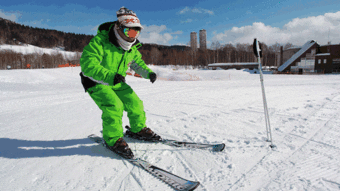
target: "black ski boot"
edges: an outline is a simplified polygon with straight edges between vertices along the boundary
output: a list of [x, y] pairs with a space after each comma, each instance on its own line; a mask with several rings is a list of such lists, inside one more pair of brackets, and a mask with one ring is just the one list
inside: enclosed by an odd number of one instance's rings
[[137, 139], [142, 140], [156, 142], [162, 141], [162, 138], [151, 130], [151, 129], [147, 127], [143, 128], [140, 132], [136, 133], [131, 132], [129, 126], [126, 126], [127, 130], [125, 134], [126, 136]]
[[135, 158], [134, 157], [134, 156], [131, 150], [128, 145], [123, 138], [119, 138], [114, 145], [115, 146], [110, 146], [105, 143], [107, 148], [116, 153], [124, 158], [129, 159]]

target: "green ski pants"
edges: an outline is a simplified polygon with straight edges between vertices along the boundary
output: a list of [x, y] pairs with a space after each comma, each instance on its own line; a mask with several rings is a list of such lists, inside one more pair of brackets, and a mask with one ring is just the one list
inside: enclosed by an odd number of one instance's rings
[[121, 83], [115, 86], [110, 86], [99, 84], [92, 88], [88, 89], [88, 93], [94, 101], [102, 111], [102, 115], [103, 137], [107, 144], [113, 146], [118, 139], [124, 136], [123, 131], [122, 123], [123, 111], [126, 111], [128, 116], [131, 129], [132, 132], [139, 132], [143, 128], [147, 126], [145, 124], [146, 120], [143, 103], [129, 85], [125, 83]]

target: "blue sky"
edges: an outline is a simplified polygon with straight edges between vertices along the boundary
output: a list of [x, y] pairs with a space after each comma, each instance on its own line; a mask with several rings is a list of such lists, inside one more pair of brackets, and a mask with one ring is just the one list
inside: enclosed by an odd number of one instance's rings
[[254, 37], [269, 45], [277, 42], [283, 44], [289, 42], [299, 46], [310, 40], [315, 40], [322, 44], [326, 44], [329, 39], [334, 44], [340, 43], [340, 0], [334, 0], [284, 0], [280, 1], [268, 0], [237, 0], [229, 1], [209, 0], [203, 1], [181, 0], [173, 0], [161, 1], [157, 0], [139, 1], [90, 1], [84, 0], [78, 3], [61, 0], [52, 2], [44, 0], [28, 1], [20, 1], [13, 0], [0, 3], [0, 17], [8, 19], [29, 26], [83, 34], [96, 34], [98, 26], [102, 23], [116, 20], [116, 11], [122, 6], [135, 11], [145, 29], [141, 33], [140, 40], [145, 43], [152, 43], [168, 45], [186, 45], [190, 40], [190, 32], [198, 32], [204, 28], [207, 32], [208, 47], [213, 42], [217, 41], [221, 44], [232, 43], [251, 43]]

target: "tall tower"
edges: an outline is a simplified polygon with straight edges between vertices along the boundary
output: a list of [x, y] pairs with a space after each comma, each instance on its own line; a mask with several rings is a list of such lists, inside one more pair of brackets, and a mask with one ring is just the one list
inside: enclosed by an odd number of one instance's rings
[[207, 33], [205, 29], [201, 29], [199, 32], [199, 36], [200, 48], [202, 50], [206, 50], [207, 47], [206, 44]]
[[195, 32], [191, 32], [190, 37], [190, 43], [191, 47], [195, 52], [197, 49], [197, 33]]

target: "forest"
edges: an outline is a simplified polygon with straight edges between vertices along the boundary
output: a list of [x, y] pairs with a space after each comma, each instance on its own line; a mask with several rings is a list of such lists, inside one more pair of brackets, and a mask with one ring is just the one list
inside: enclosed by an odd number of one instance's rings
[[[22, 69], [27, 68], [27, 64], [31, 64], [29, 68], [54, 68], [66, 63], [79, 64], [79, 60], [82, 50], [90, 41], [94, 36], [88, 35], [71, 33], [67, 33], [55, 30], [36, 28], [19, 24], [2, 18], [0, 18], [0, 44], [21, 45], [29, 44], [43, 48], [50, 48], [61, 47], [66, 51], [78, 52], [77, 56], [71, 60], [67, 60], [60, 54], [54, 55], [34, 53], [36, 54], [23, 54], [10, 51], [0, 51], [0, 69], [5, 69], [9, 66], [13, 69]], [[139, 49], [146, 64], [161, 65], [189, 65], [200, 68], [207, 67], [208, 64], [215, 63], [253, 62], [257, 62], [252, 49], [252, 44], [221, 44], [217, 41], [211, 43], [210, 48], [195, 51], [189, 47], [176, 45], [172, 46], [159, 45], [155, 44], [142, 43], [143, 46]], [[262, 42], [263, 58], [262, 64], [265, 66], [272, 66], [275, 62], [275, 53], [279, 51], [282, 45], [278, 43], [268, 46]], [[284, 45], [284, 49], [294, 46], [290, 42]]]

